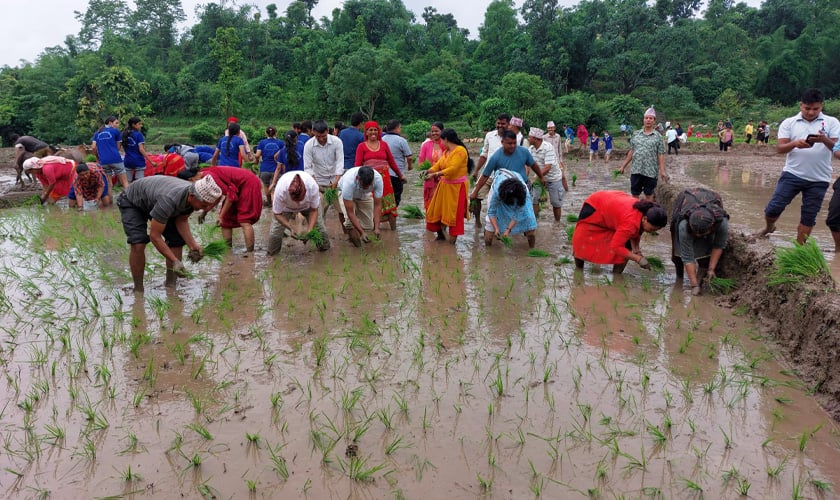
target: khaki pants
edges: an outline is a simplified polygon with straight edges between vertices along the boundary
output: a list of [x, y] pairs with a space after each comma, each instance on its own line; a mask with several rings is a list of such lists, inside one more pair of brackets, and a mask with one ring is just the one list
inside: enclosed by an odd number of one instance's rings
[[[277, 219], [272, 216], [272, 223], [270, 227], [268, 247], [267, 251], [269, 255], [275, 255], [281, 252], [283, 240], [286, 236], [286, 227], [281, 224]], [[318, 216], [315, 226], [321, 233], [324, 237], [324, 244], [318, 247], [318, 250], [324, 251], [330, 249], [330, 241], [320, 210]], [[295, 220], [297, 212], [287, 212], [282, 215], [291, 221]], [[311, 210], [305, 210], [300, 213], [307, 219]]]
[[[374, 226], [373, 213], [373, 208], [374, 204], [372, 195], [369, 193], [365, 199], [356, 199], [352, 200], [354, 204], [354, 212], [364, 230], [369, 231], [373, 230]], [[349, 217], [347, 214], [346, 207], [343, 199], [339, 198], [340, 208], [345, 217], [344, 225], [345, 229], [352, 229], [353, 227]]]

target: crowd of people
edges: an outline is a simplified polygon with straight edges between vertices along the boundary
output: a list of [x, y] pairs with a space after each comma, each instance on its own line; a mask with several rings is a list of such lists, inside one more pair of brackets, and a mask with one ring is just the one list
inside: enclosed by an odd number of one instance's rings
[[[147, 152], [140, 118], [132, 117], [121, 132], [118, 118], [110, 116], [92, 138], [92, 150], [98, 161], [87, 163], [55, 155], [48, 145], [30, 136], [19, 137], [14, 146], [24, 173], [34, 175], [42, 185], [41, 202], [50, 203], [67, 196], [74, 207], [118, 205], [130, 250], [129, 263], [136, 291], [143, 291], [146, 245], [151, 242], [166, 260], [167, 284], [186, 273], [181, 250], [187, 245], [189, 261], [199, 261], [203, 250], [192, 235], [187, 217], [199, 210], [199, 223], [218, 205], [217, 223], [227, 244], [232, 246], [234, 229], [242, 228], [246, 254], [255, 251], [255, 227], [266, 206], [273, 216], [268, 237], [268, 255], [278, 255], [286, 238], [313, 242], [319, 252], [332, 248], [325, 219], [331, 206], [349, 242], [358, 248], [380, 235], [383, 221], [394, 231], [407, 172], [420, 165], [427, 230], [437, 239], [456, 243], [471, 216], [487, 247], [499, 240], [512, 245], [511, 236], [523, 236], [529, 248], [535, 248], [541, 200], [550, 204], [554, 221], [560, 221], [564, 195], [569, 189], [563, 155], [576, 138], [590, 147], [590, 161], [603, 141], [608, 162], [613, 140], [606, 130], [600, 138], [580, 123], [576, 134], [565, 124], [559, 134], [555, 122], [546, 122], [546, 131], [534, 126], [523, 136], [523, 120], [503, 112], [497, 116], [496, 128], [486, 134], [476, 162], [455, 130], [434, 121], [416, 159], [396, 119], [384, 127], [356, 112], [347, 127], [337, 123], [332, 129], [324, 120], [301, 122], [278, 138], [277, 128], [269, 126], [253, 151], [236, 118], [232, 116], [215, 146], [167, 144], [165, 156]], [[630, 147], [618, 171], [630, 170], [629, 191], [597, 191], [584, 200], [572, 240], [575, 267], [582, 268], [585, 262], [613, 265], [613, 272], [622, 272], [629, 260], [650, 269], [640, 247], [642, 233], [662, 230], [670, 219], [653, 195], [659, 182], [668, 180], [665, 152], [678, 154], [682, 127], [666, 125], [663, 138], [653, 106], [645, 112], [641, 129], [624, 128]], [[758, 235], [770, 234], [786, 206], [801, 192], [803, 201], [797, 239], [802, 245], [810, 234], [832, 176], [831, 155], [840, 156], [840, 121], [822, 113], [823, 95], [813, 88], [803, 95], [799, 113], [779, 125], [777, 152], [787, 156], [783, 173], [766, 208], [766, 226]], [[696, 187], [680, 193], [671, 212], [672, 257], [679, 279], [688, 278], [693, 294], [701, 293], [701, 276], [714, 277], [727, 242], [729, 216], [718, 193]], [[827, 222], [840, 250], [840, 193], [834, 189]], [[257, 163], [256, 172], [242, 167], [246, 161]], [[753, 127], [747, 127], [747, 140], [752, 140]], [[113, 182], [118, 182], [122, 190], [115, 194]], [[756, 141], [766, 138], [759, 127]], [[731, 141], [731, 135], [722, 135], [723, 143]]]

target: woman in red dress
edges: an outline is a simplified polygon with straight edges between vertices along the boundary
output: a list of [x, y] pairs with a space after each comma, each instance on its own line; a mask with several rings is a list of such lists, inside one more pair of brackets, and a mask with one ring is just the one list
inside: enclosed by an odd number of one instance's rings
[[576, 267], [582, 269], [585, 261], [601, 264], [613, 264], [613, 273], [621, 273], [629, 260], [637, 262], [642, 268], [650, 269], [650, 265], [641, 253], [639, 245], [642, 232], [656, 232], [667, 224], [667, 214], [661, 206], [653, 202], [639, 199], [621, 191], [598, 191], [589, 196], [584, 202], [572, 239], [572, 246]]
[[381, 220], [388, 220], [392, 230], [396, 229], [397, 207], [393, 187], [390, 181], [389, 167], [404, 183], [406, 178], [397, 165], [387, 143], [381, 140], [381, 130], [377, 122], [371, 120], [365, 124], [365, 141], [358, 145], [356, 152], [355, 166], [370, 166], [381, 174], [384, 186], [382, 199]]
[[72, 160], [57, 156], [48, 156], [41, 158], [32, 157], [23, 162], [23, 170], [35, 176], [42, 185], [43, 191], [40, 197], [41, 203], [48, 203], [53, 204], [59, 199], [67, 196], [75, 179], [76, 171], [76, 162]]
[[254, 173], [247, 169], [234, 168], [221, 166], [202, 169], [196, 177], [190, 180], [197, 180], [206, 175], [210, 175], [221, 189], [224, 197], [224, 201], [218, 217], [218, 222], [222, 229], [222, 238], [232, 246], [232, 228], [242, 228], [247, 252], [254, 252], [255, 236], [253, 227], [260, 219], [263, 207], [262, 184], [259, 178]]

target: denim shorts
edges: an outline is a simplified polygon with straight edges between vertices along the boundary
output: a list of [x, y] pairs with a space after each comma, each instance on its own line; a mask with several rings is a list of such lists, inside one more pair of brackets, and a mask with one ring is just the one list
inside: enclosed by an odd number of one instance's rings
[[817, 181], [807, 181], [788, 172], [783, 172], [778, 181], [771, 199], [765, 208], [765, 215], [772, 218], [779, 217], [797, 194], [802, 193], [802, 204], [800, 216], [800, 224], [807, 227], [814, 227], [816, 223], [816, 218], [824, 199], [829, 183]]
[[634, 196], [639, 196], [643, 191], [646, 196], [652, 195], [658, 183], [658, 179], [654, 177], [649, 177], [639, 174], [631, 174], [630, 178], [631, 190], [631, 194]]
[[125, 166], [123, 162], [113, 164], [100, 164], [100, 166], [105, 173], [109, 176], [124, 174], [126, 170], [125, 171]]

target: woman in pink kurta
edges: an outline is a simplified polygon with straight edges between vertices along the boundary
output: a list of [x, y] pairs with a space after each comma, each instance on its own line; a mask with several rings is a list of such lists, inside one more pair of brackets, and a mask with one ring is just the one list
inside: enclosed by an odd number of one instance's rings
[[576, 134], [581, 143], [581, 149], [585, 149], [589, 147], [589, 134], [587, 129], [584, 124], [580, 123], [577, 128]]
[[667, 215], [662, 207], [655, 203], [645, 200], [641, 201], [631, 195], [620, 191], [598, 191], [589, 196], [584, 203], [572, 239], [573, 253], [577, 267], [583, 267], [583, 260], [600, 264], [614, 264], [614, 272], [621, 272], [629, 259], [644, 267], [649, 265], [642, 256], [639, 245], [642, 232], [655, 232], [667, 224]]
[[68, 195], [71, 187], [75, 179], [76, 171], [76, 163], [72, 160], [56, 156], [47, 156], [43, 158], [31, 158], [25, 161], [23, 165], [24, 170], [36, 176], [43, 188], [41, 199], [41, 203], [49, 202], [54, 203], [59, 199]]
[[262, 182], [251, 170], [232, 167], [219, 166], [207, 168], [201, 171], [201, 175], [210, 175], [221, 189], [224, 196], [224, 201], [219, 216], [219, 224], [222, 229], [223, 238], [230, 243], [232, 239], [232, 229], [242, 227], [247, 252], [254, 251], [255, 239], [253, 225], [260, 219], [263, 207], [262, 190]]
[[[433, 165], [439, 160], [445, 151], [445, 147], [440, 137], [444, 127], [443, 122], [435, 122], [430, 126], [429, 139], [422, 144], [418, 157], [421, 164], [427, 160]], [[423, 185], [423, 189], [424, 209], [428, 209], [429, 203], [433, 195], [439, 179], [438, 177], [427, 176]]]

